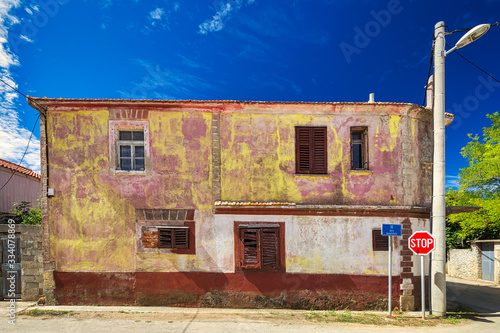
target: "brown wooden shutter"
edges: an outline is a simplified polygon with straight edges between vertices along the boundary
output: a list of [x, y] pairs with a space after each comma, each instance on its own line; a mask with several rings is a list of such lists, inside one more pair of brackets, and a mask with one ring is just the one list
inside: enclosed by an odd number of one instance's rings
[[278, 267], [279, 254], [278, 253], [279, 249], [278, 244], [279, 244], [278, 239], [278, 229], [262, 229], [262, 268], [273, 268]]
[[189, 245], [188, 239], [188, 235], [189, 229], [174, 229], [174, 248], [179, 249], [184, 249], [188, 248], [188, 243]]
[[241, 252], [242, 256], [241, 268], [260, 268], [260, 251], [259, 247], [260, 239], [260, 233], [258, 229], [240, 229], [240, 235], [242, 250]]
[[311, 148], [310, 144], [311, 138], [311, 128], [297, 127], [296, 130], [296, 173], [310, 173], [311, 165]]
[[313, 136], [313, 140], [311, 144], [313, 148], [312, 169], [311, 173], [318, 174], [327, 174], [327, 143], [326, 128], [312, 128]]
[[327, 174], [327, 132], [326, 127], [296, 127], [296, 172], [304, 174]]
[[375, 230], [377, 229], [373, 230], [372, 231], [372, 238], [373, 250], [376, 251], [388, 251], [389, 243], [389, 238], [388, 236], [384, 236], [381, 234], [381, 230]]
[[172, 229], [162, 228], [158, 230], [158, 247], [161, 248], [173, 248], [173, 234]]

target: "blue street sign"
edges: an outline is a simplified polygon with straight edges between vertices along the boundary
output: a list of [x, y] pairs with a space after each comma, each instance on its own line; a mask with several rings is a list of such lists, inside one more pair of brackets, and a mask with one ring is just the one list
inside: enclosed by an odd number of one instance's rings
[[384, 236], [401, 236], [402, 234], [402, 226], [399, 224], [382, 224], [382, 229], [381, 234]]

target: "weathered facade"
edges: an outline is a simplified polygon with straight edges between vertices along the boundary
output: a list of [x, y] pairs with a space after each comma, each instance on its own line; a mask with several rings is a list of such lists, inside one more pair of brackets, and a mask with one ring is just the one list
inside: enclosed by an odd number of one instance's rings
[[43, 198], [45, 295], [60, 303], [267, 307], [379, 309], [387, 302], [387, 238], [380, 235], [381, 223], [403, 224], [403, 237], [396, 237], [394, 246], [393, 291], [395, 306], [413, 308], [417, 301], [420, 273], [406, 241], [414, 230], [429, 230], [432, 128], [430, 110], [413, 104], [391, 103], [283, 103], [279, 102], [88, 100], [29, 98], [30, 104], [45, 114], [41, 122], [42, 186], [54, 189], [54, 197]]

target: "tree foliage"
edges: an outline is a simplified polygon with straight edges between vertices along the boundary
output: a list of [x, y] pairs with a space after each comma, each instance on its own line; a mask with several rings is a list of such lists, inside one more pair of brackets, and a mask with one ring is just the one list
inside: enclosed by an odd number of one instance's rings
[[13, 204], [13, 209], [10, 210], [10, 213], [15, 214], [15, 218], [16, 222], [23, 224], [34, 225], [40, 225], [42, 220], [42, 214], [39, 203], [34, 207], [31, 207], [31, 203], [23, 200], [20, 204], [16, 203]]
[[467, 241], [478, 239], [495, 239], [500, 238], [500, 117], [498, 112], [487, 116], [491, 121], [492, 125], [483, 129], [482, 138], [477, 135], [468, 134], [471, 141], [461, 150], [462, 156], [468, 160], [469, 166], [460, 170], [460, 186], [458, 190], [449, 189], [446, 196], [447, 206], [481, 206], [480, 210], [473, 212], [450, 215], [447, 219], [447, 239], [448, 247], [468, 247]]

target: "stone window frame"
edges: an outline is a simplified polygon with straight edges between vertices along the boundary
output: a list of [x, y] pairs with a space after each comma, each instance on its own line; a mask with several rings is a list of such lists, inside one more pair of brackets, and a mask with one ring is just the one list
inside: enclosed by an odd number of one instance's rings
[[[150, 155], [150, 147], [149, 122], [148, 120], [109, 120], [109, 170], [112, 175], [151, 175], [152, 165]], [[144, 162], [145, 166], [144, 170], [119, 170], [119, 148], [120, 144], [119, 135], [120, 131], [140, 131], [141, 129], [144, 133]]]

